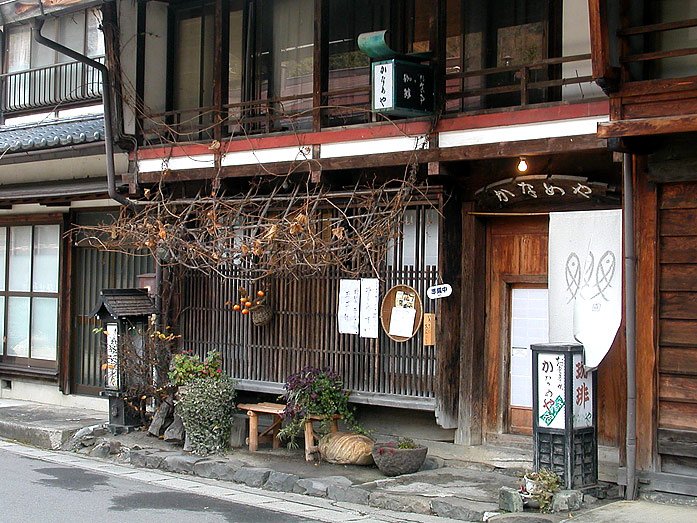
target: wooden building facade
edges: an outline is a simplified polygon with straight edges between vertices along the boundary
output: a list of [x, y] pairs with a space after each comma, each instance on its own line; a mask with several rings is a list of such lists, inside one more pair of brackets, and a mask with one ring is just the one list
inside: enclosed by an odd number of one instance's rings
[[[588, 5], [573, 1], [378, 0], [254, 0], [250, 1], [204, 0], [195, 2], [119, 2], [105, 7], [105, 20], [118, 27], [118, 37], [110, 40], [119, 73], [116, 84], [123, 134], [135, 137], [139, 146], [131, 152], [132, 169], [124, 177], [135, 194], [164, 188], [185, 198], [216, 191], [229, 195], [244, 194], [251, 184], [286, 180], [322, 187], [337, 197], [366, 180], [400, 179], [409, 172], [424, 194], [406, 209], [401, 238], [377, 268], [381, 295], [394, 284], [407, 283], [419, 291], [425, 310], [436, 314], [436, 345], [424, 346], [421, 331], [407, 343], [395, 343], [382, 331], [376, 340], [338, 333], [336, 325], [339, 272], [331, 271], [307, 278], [271, 277], [265, 283], [274, 295], [275, 319], [268, 327], [254, 327], [231, 313], [227, 304], [246, 277], [231, 266], [229, 278], [191, 273], [182, 280], [180, 326], [184, 346], [200, 353], [219, 349], [226, 369], [246, 392], [278, 394], [287, 375], [308, 364], [330, 366], [342, 375], [355, 401], [368, 409], [395, 408], [407, 418], [418, 410], [443, 430], [436, 436], [467, 445], [498, 441], [501, 434], [531, 434], [529, 347], [514, 346], [513, 339], [528, 328], [545, 333], [540, 303], [546, 303], [548, 213], [554, 211], [620, 208], [621, 164], [595, 132], [598, 124], [609, 121], [609, 99], [592, 80]], [[370, 59], [356, 47], [359, 33], [389, 29], [391, 47], [401, 55], [418, 53], [434, 74], [434, 109], [421, 117], [389, 118], [371, 109]], [[625, 372], [624, 342], [620, 335], [600, 369], [600, 443], [620, 448], [624, 439]], [[454, 294], [439, 301], [427, 299], [424, 290], [435, 283], [451, 283]], [[522, 157], [530, 165], [526, 173], [515, 170]]]
[[609, 93], [611, 122], [599, 125], [598, 136], [608, 139], [612, 148], [631, 156], [637, 277], [636, 288], [636, 370], [636, 445], [636, 469], [640, 489], [696, 495], [697, 457], [697, 315], [695, 296], [697, 289], [695, 234], [693, 223], [697, 206], [694, 141], [697, 136], [697, 69], [693, 63], [697, 48], [693, 36], [697, 7], [694, 2], [608, 2], [590, 1], [593, 42], [593, 74]]

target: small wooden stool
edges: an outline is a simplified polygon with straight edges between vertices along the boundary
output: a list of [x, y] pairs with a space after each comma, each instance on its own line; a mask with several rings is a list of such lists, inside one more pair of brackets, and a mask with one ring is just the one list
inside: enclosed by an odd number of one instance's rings
[[[327, 416], [315, 415], [310, 415], [308, 419], [305, 422], [304, 430], [305, 444], [305, 457], [306, 461], [314, 461], [313, 454], [318, 451], [318, 446], [314, 442], [320, 440], [314, 431], [313, 423], [316, 421], [323, 421], [327, 419]], [[330, 432], [338, 432], [338, 420], [342, 417], [336, 414], [330, 417], [329, 424]]]
[[[266, 442], [271, 441], [273, 450], [280, 448], [280, 440], [278, 437], [278, 433], [281, 427], [285, 405], [281, 404], [264, 402], [256, 404], [238, 404], [237, 408], [241, 410], [246, 410], [249, 421], [249, 434], [247, 441], [250, 453], [257, 451], [259, 442]], [[261, 433], [259, 433], [258, 422], [258, 414], [267, 414], [272, 416], [273, 421], [271, 426]]]

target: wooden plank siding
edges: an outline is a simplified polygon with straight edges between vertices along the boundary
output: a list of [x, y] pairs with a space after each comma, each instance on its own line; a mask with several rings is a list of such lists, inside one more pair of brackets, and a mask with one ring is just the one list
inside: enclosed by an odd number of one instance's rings
[[658, 251], [659, 269], [659, 293], [658, 312], [659, 316], [658, 387], [658, 452], [660, 456], [661, 472], [697, 475], [697, 461], [695, 457], [694, 443], [697, 439], [697, 226], [697, 184], [692, 183], [662, 184], [659, 199], [659, 247]]
[[[304, 277], [274, 276], [255, 283], [242, 268], [231, 267], [226, 278], [191, 272], [184, 277], [180, 323], [183, 349], [204, 356], [211, 350], [221, 354], [225, 372], [239, 380], [238, 388], [263, 392], [279, 392], [287, 377], [307, 366], [328, 367], [339, 374], [346, 388], [354, 393], [355, 400], [368, 403], [419, 408], [426, 410], [436, 410], [437, 347], [423, 345], [422, 329], [410, 340], [400, 343], [390, 340], [381, 327], [377, 339], [362, 338], [357, 335], [339, 334], [337, 322], [339, 281], [346, 276], [334, 270]], [[420, 207], [416, 215], [416, 254], [412, 264], [405, 265], [401, 245], [392, 251], [392, 264], [383, 266], [380, 271], [380, 297], [393, 285], [404, 284], [414, 287], [422, 298], [424, 312], [440, 313], [437, 301], [426, 299], [426, 289], [440, 281], [438, 266], [426, 264], [426, 240], [423, 225], [426, 207]], [[266, 326], [254, 326], [249, 317], [231, 311], [230, 303], [239, 300], [238, 289], [242, 287], [250, 291], [264, 290], [274, 313], [272, 321]]]

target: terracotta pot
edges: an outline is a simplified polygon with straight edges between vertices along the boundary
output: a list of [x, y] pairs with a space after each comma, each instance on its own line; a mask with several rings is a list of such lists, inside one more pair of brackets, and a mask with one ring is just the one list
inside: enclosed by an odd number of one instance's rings
[[378, 443], [373, 446], [372, 455], [375, 462], [381, 472], [387, 476], [395, 476], [403, 474], [409, 474], [418, 471], [424, 462], [429, 448], [423, 446], [412, 449], [403, 449], [397, 448], [394, 444]]

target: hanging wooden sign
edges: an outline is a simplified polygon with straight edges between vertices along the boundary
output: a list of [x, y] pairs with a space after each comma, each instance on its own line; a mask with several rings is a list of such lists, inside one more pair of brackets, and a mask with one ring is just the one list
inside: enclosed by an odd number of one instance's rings
[[498, 181], [481, 188], [475, 192], [475, 197], [478, 207], [482, 209], [499, 209], [527, 203], [543, 202], [547, 203], [558, 202], [580, 202], [584, 201], [603, 202], [619, 201], [614, 188], [605, 183], [593, 182], [584, 177], [559, 175], [545, 175], [537, 175], [519, 176]]
[[436, 317], [434, 313], [425, 313], [423, 321], [424, 325], [423, 340], [423, 346], [432, 346], [436, 345]]

